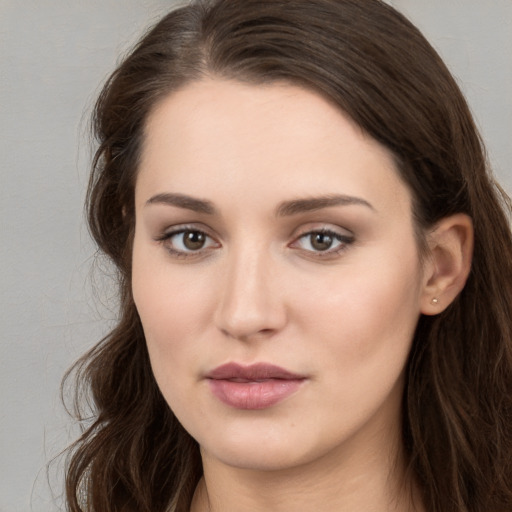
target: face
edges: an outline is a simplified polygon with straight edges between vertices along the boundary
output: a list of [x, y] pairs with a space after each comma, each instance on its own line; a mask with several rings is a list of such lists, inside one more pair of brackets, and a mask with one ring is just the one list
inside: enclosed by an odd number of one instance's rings
[[133, 254], [133, 295], [143, 325], [154, 375], [165, 399], [187, 431], [199, 442], [203, 455], [229, 466], [266, 469], [288, 468], [347, 453], [356, 446], [381, 447], [398, 433], [404, 368], [420, 312], [423, 275], [414, 234], [410, 193], [399, 177], [390, 154], [318, 94], [290, 85], [251, 86], [235, 82], [207, 80], [195, 83], [167, 97], [149, 117], [136, 189], [136, 225]]

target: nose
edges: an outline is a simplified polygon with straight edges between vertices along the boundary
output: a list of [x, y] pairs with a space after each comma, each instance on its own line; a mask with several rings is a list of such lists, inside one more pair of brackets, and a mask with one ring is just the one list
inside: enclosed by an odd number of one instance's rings
[[222, 290], [215, 314], [215, 323], [224, 335], [243, 341], [262, 337], [267, 338], [279, 331], [287, 324], [287, 311], [284, 299], [283, 279], [279, 278], [275, 263], [269, 255], [258, 251], [245, 250], [232, 255], [226, 263], [226, 270], [223, 274]]

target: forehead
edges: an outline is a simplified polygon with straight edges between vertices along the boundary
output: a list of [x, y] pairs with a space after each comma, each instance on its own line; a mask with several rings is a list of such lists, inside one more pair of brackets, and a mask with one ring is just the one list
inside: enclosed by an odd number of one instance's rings
[[410, 209], [409, 191], [399, 178], [392, 156], [385, 148], [369, 137], [337, 108], [317, 93], [290, 84], [248, 85], [239, 82], [210, 79], [193, 83], [165, 98], [153, 111], [146, 124], [145, 138], [135, 195], [141, 200], [149, 195], [168, 191], [208, 197], [214, 194], [221, 201], [232, 200], [249, 189], [254, 197], [263, 197], [275, 202], [282, 200], [285, 193], [294, 196], [313, 196], [319, 194], [338, 193], [365, 196], [383, 207], [395, 204]]

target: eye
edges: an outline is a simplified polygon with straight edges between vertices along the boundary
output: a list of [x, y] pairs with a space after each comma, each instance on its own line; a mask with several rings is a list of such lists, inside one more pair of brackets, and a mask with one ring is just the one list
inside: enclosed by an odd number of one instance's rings
[[337, 254], [345, 249], [349, 244], [353, 243], [354, 239], [352, 235], [344, 235], [328, 229], [321, 229], [308, 232], [300, 236], [291, 246], [313, 253], [326, 254]]
[[191, 255], [199, 254], [208, 249], [218, 247], [219, 245], [215, 240], [203, 231], [197, 229], [187, 228], [180, 228], [166, 233], [158, 239], [172, 255], [185, 257]]

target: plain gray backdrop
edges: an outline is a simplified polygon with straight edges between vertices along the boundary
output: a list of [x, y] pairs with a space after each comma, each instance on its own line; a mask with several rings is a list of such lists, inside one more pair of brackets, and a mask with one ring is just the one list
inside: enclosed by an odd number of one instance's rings
[[[0, 0], [0, 291], [1, 356], [0, 367], [0, 512], [61, 511], [61, 465], [55, 464], [49, 478], [53, 481], [53, 496], [48, 487], [45, 466], [77, 434], [61, 405], [59, 393], [60, 379], [72, 362], [106, 332], [115, 314], [111, 306], [109, 282], [92, 272], [94, 250], [84, 225], [82, 207], [90, 158], [87, 123], [91, 105], [102, 81], [145, 28], [176, 3], [170, 0]], [[512, 0], [389, 0], [416, 23], [443, 56], [465, 92], [486, 141], [493, 167], [508, 191], [512, 191], [512, 89]], [[107, 286], [95, 287], [93, 275]]]

